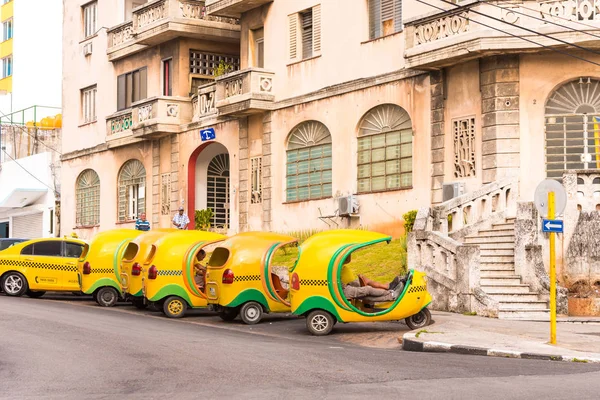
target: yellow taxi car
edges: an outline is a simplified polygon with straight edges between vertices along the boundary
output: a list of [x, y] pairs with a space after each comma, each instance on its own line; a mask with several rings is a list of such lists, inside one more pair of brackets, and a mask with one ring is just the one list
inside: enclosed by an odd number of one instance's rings
[[46, 291], [56, 291], [79, 292], [80, 288], [78, 273], [78, 261], [87, 242], [74, 238], [44, 238], [17, 243], [0, 253], [0, 287], [7, 296], [21, 296], [25, 294], [31, 297], [42, 297]]

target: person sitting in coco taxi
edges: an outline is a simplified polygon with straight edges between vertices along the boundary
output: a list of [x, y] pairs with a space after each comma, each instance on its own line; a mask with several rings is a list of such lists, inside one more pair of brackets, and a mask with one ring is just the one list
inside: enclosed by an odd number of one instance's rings
[[[404, 281], [402, 277], [397, 276], [389, 283], [382, 283], [371, 280], [361, 275], [356, 276], [349, 264], [352, 256], [348, 256], [344, 263], [341, 276], [342, 286], [343, 292], [348, 300], [354, 299], [363, 300], [367, 300], [370, 302], [386, 302], [396, 300], [404, 286]], [[360, 284], [362, 280], [363, 285]]]
[[205, 250], [200, 250], [194, 264], [195, 276], [195, 282], [198, 288], [202, 291], [204, 291], [205, 283], [205, 279], [207, 267], [200, 262], [205, 259], [206, 255]]
[[135, 227], [136, 230], [145, 231], [149, 231], [150, 229], [150, 224], [148, 220], [146, 220], [146, 215], [145, 213], [141, 213], [139, 218], [136, 220]]

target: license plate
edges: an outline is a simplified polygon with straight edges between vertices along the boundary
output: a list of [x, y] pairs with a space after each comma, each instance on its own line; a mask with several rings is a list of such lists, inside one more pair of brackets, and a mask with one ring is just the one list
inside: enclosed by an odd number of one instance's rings
[[210, 287], [209, 289], [209, 293], [212, 297], [216, 297], [216, 289], [214, 287]]

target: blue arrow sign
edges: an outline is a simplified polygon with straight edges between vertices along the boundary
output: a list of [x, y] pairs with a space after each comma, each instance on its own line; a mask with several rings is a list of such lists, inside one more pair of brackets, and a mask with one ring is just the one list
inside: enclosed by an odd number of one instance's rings
[[553, 220], [543, 219], [542, 230], [544, 232], [563, 233], [563, 228], [564, 228], [562, 220]]
[[216, 138], [215, 129], [213, 128], [209, 128], [201, 130], [200, 131], [200, 136], [202, 141], [214, 140]]

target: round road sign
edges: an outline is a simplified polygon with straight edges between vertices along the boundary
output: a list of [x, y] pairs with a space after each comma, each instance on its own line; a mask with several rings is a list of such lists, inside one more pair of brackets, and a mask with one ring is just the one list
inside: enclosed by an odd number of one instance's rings
[[555, 217], [562, 215], [566, 206], [567, 198], [566, 192], [562, 184], [555, 180], [551, 179], [546, 179], [537, 186], [534, 197], [534, 202], [538, 211], [543, 218], [548, 218], [548, 192], [555, 192]]

